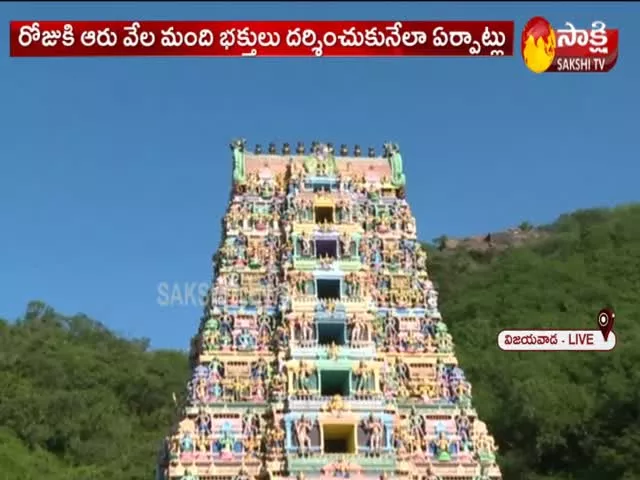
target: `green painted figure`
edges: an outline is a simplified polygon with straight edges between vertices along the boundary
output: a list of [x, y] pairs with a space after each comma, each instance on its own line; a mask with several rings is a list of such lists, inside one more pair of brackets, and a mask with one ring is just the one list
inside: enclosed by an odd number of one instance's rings
[[239, 139], [241, 140], [234, 140], [230, 145], [233, 152], [234, 167], [233, 168], [233, 179], [235, 183], [240, 185], [244, 184], [246, 179], [245, 160], [244, 153], [246, 144], [245, 140]]
[[397, 187], [403, 187], [406, 182], [406, 178], [403, 172], [403, 164], [399, 146], [400, 145], [389, 142], [384, 145], [385, 156], [389, 162], [392, 172], [391, 183]]

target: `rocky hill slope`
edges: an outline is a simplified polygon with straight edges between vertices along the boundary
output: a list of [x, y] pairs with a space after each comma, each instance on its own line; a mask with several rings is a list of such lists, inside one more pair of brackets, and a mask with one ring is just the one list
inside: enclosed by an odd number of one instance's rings
[[482, 235], [460, 238], [451, 238], [447, 236], [443, 236], [434, 240], [435, 247], [441, 251], [449, 251], [461, 249], [472, 251], [484, 252], [492, 250], [496, 250], [500, 251], [512, 247], [520, 246], [548, 238], [550, 234], [549, 228], [541, 227], [534, 227], [527, 224], [523, 224], [518, 227], [509, 229], [502, 232], [492, 232]]

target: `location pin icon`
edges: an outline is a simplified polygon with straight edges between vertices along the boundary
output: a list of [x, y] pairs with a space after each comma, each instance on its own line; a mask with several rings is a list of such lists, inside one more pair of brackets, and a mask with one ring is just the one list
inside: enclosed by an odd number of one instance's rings
[[612, 309], [605, 308], [600, 310], [597, 317], [597, 321], [599, 329], [603, 335], [605, 342], [607, 341], [609, 335], [613, 329], [615, 321], [615, 314]]

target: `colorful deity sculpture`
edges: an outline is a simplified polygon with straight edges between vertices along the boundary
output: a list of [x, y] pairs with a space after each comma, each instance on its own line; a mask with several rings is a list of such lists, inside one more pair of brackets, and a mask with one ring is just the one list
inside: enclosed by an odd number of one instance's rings
[[166, 440], [158, 471], [162, 480], [197, 480], [212, 477], [229, 480], [256, 480], [264, 478], [323, 480], [338, 478], [373, 480], [409, 477], [433, 480], [452, 477], [469, 480], [500, 480], [495, 441], [473, 410], [471, 386], [455, 358], [453, 339], [439, 311], [437, 291], [427, 269], [427, 253], [417, 238], [416, 221], [405, 198], [406, 173], [398, 144], [387, 142], [380, 157], [372, 147], [364, 157], [360, 146], [350, 148], [314, 141], [309, 150], [301, 143], [256, 148], [250, 153], [243, 139], [231, 142], [233, 190], [223, 225], [223, 242], [213, 259], [214, 277], [201, 325], [192, 347], [193, 370], [182, 404], [174, 398], [183, 418]]
[[384, 145], [385, 156], [389, 162], [391, 169], [391, 181], [394, 186], [399, 187], [404, 187], [406, 180], [403, 170], [403, 165], [399, 145], [389, 142]]
[[233, 153], [233, 158], [234, 162], [233, 169], [233, 175], [234, 181], [238, 184], [244, 184], [246, 175], [245, 170], [244, 151], [246, 143], [244, 140], [235, 140], [231, 145]]

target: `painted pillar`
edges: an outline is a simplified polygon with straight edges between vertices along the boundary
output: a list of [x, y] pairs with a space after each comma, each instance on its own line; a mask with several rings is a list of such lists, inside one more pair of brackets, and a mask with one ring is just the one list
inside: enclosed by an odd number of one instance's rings
[[292, 438], [292, 428], [291, 421], [292, 420], [288, 419], [285, 421], [286, 427], [286, 442], [285, 449], [287, 450], [291, 448], [292, 446], [291, 440]]
[[353, 436], [354, 454], [358, 454], [359, 449], [358, 438], [358, 424], [354, 424], [353, 432]]
[[393, 448], [393, 445], [391, 445], [392, 433], [392, 429], [393, 431], [391, 424], [385, 422], [385, 436], [386, 448], [390, 448], [389, 449]]

